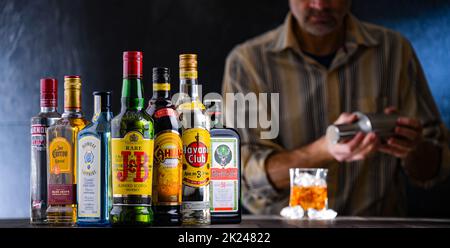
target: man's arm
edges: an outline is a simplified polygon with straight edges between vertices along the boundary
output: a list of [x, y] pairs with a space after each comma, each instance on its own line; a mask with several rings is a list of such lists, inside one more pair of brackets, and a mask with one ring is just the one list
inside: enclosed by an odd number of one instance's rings
[[[398, 111], [403, 117], [398, 119], [395, 132], [397, 137], [389, 139], [387, 145], [380, 147], [380, 151], [402, 159], [402, 164], [405, 171], [412, 181], [418, 185], [425, 187], [429, 187], [446, 178], [450, 173], [450, 153], [448, 143], [448, 132], [443, 124], [419, 61], [416, 56], [412, 47], [409, 42], [405, 40], [403, 46], [403, 66], [400, 76], [399, 102], [397, 107]], [[391, 107], [384, 110], [388, 113], [394, 111]]]
[[[424, 139], [423, 134], [423, 128], [420, 122], [414, 118], [400, 117], [397, 121], [397, 126], [395, 129], [395, 136], [388, 139], [387, 144], [380, 146], [379, 150], [383, 152], [402, 159], [405, 170], [410, 177], [420, 181], [426, 181], [434, 178], [438, 174], [441, 161], [441, 146], [433, 143], [429, 140]], [[384, 112], [389, 113], [396, 111], [392, 108], [387, 108]]]
[[[291, 151], [284, 151], [275, 153], [268, 158], [266, 162], [266, 169], [270, 180], [276, 189], [285, 189], [289, 187], [289, 168], [297, 167], [300, 168], [312, 168], [323, 167], [334, 160], [341, 162], [345, 161], [347, 162], [351, 161], [362, 160], [369, 156], [377, 150], [379, 142], [375, 134], [371, 133], [366, 135], [359, 133], [353, 138], [345, 142], [337, 144], [331, 144], [323, 137], [308, 145]], [[342, 113], [335, 124], [351, 123], [356, 121], [356, 115], [347, 113]]]

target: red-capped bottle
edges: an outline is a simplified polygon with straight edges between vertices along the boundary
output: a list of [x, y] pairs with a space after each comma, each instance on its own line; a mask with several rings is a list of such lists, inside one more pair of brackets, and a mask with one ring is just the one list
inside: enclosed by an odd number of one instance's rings
[[143, 58], [143, 53], [138, 51], [131, 51], [123, 53], [123, 82], [121, 104], [122, 102], [120, 113], [112, 119], [111, 126], [112, 179], [113, 199], [113, 207], [110, 213], [111, 221], [112, 225], [119, 226], [135, 225], [145, 226], [153, 224], [152, 197], [153, 155], [154, 135], [153, 120], [147, 113], [144, 107], [143, 78], [142, 70]]
[[30, 200], [30, 222], [33, 224], [43, 224], [47, 222], [47, 217], [46, 213], [47, 207], [47, 152], [46, 136], [47, 128], [52, 125], [62, 117], [57, 111], [57, 95], [58, 83], [56, 79], [52, 78], [44, 78], [40, 80], [40, 112], [35, 116], [31, 118], [31, 147]]

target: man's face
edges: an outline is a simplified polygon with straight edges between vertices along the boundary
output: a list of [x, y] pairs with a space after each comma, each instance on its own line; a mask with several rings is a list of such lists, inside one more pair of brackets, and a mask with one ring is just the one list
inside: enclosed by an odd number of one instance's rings
[[317, 36], [324, 36], [334, 31], [341, 26], [344, 18], [350, 10], [351, 0], [289, 0], [290, 8], [298, 23], [302, 29], [311, 34]]

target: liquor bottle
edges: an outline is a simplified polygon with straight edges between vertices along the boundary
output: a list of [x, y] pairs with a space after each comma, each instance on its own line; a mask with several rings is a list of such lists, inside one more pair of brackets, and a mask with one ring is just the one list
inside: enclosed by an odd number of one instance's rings
[[209, 188], [211, 164], [210, 143], [209, 120], [206, 114], [204, 105], [201, 103], [199, 95], [199, 85], [197, 81], [197, 55], [193, 54], [182, 54], [179, 61], [180, 71], [180, 95], [177, 106], [177, 110], [179, 114], [179, 119], [182, 125], [183, 163], [183, 178], [182, 201], [182, 224], [187, 225], [193, 225], [210, 224]]
[[92, 118], [92, 123], [85, 127], [78, 135], [78, 171], [77, 194], [77, 215], [77, 224], [83, 226], [103, 226], [109, 224], [109, 215], [112, 205], [111, 174], [110, 170], [111, 162], [111, 120], [113, 116], [110, 103], [110, 92], [94, 92], [94, 114]]
[[210, 190], [210, 196], [211, 224], [222, 224], [241, 223], [241, 180], [240, 137], [237, 131], [231, 128], [227, 128], [223, 125], [222, 116], [222, 105], [220, 99], [205, 100], [206, 109], [211, 121], [211, 148], [212, 164]]
[[40, 106], [41, 110], [39, 114], [31, 118], [31, 163], [30, 186], [31, 205], [30, 222], [33, 224], [43, 224], [47, 222], [47, 217], [46, 213], [47, 207], [47, 153], [46, 136], [47, 128], [52, 125], [62, 117], [57, 111], [57, 80], [52, 78], [45, 78], [40, 80]]
[[177, 225], [181, 224], [182, 174], [182, 143], [180, 135], [181, 131], [178, 121], [178, 115], [170, 98], [170, 73], [168, 68], [157, 67], [153, 69], [153, 95], [149, 103], [147, 111], [152, 117], [154, 121], [155, 131], [155, 143], [154, 156], [153, 191], [152, 195], [153, 201], [153, 207], [155, 214], [155, 225]]
[[153, 156], [154, 134], [154, 127], [152, 118], [147, 114], [144, 108], [144, 98], [142, 78], [142, 71], [143, 56], [142, 52], [124, 52], [123, 59], [123, 81], [121, 105], [121, 112], [111, 121], [112, 147], [112, 174], [113, 196], [113, 206], [110, 215], [112, 225], [150, 225], [153, 221], [153, 212], [151, 208]]
[[75, 225], [76, 221], [76, 212], [77, 208], [76, 203], [76, 171], [78, 162], [76, 153], [77, 149], [77, 133], [89, 123], [84, 117], [81, 108], [81, 80], [79, 76], [65, 76], [64, 89], [64, 112], [61, 119], [48, 128], [47, 136], [48, 152], [48, 205], [47, 212], [49, 224]]

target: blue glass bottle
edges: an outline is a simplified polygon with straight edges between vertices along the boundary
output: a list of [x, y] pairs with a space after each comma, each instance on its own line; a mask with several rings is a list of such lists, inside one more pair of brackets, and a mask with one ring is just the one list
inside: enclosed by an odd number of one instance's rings
[[110, 92], [94, 92], [94, 113], [91, 124], [85, 127], [78, 135], [78, 146], [77, 157], [78, 161], [77, 176], [77, 199], [78, 203], [77, 220], [77, 224], [81, 226], [104, 226], [110, 224], [109, 215], [112, 205], [111, 174], [110, 168], [111, 164], [111, 128], [110, 123], [113, 116], [110, 106]]

